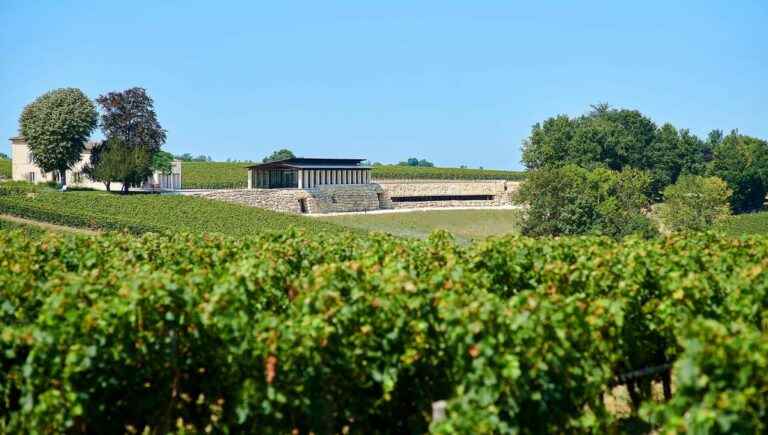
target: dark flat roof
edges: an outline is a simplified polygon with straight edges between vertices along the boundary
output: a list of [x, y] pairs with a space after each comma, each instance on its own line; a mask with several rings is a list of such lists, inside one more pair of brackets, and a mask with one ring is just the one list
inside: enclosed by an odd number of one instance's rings
[[288, 169], [301, 169], [306, 168], [310, 169], [323, 168], [351, 169], [354, 168], [365, 169], [369, 167], [359, 164], [366, 159], [350, 158], [311, 158], [297, 157], [248, 166], [246, 168], [272, 168], [277, 169], [281, 168]]

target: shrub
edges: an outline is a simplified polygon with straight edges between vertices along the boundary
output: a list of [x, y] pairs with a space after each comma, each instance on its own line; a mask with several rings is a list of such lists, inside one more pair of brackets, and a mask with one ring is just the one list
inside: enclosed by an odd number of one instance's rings
[[601, 168], [590, 170], [571, 165], [559, 168], [534, 170], [530, 172], [517, 194], [517, 200], [529, 207], [523, 226], [523, 233], [530, 235], [551, 235], [602, 234], [617, 238], [634, 233], [640, 233], [648, 236], [654, 233], [650, 220], [642, 214], [642, 210], [649, 202], [647, 195], [650, 184], [650, 178], [645, 172], [629, 169], [619, 172]]
[[663, 226], [670, 231], [693, 230], [705, 230], [730, 216], [730, 207], [729, 203], [732, 192], [724, 181], [716, 177], [706, 177], [686, 175], [680, 177], [674, 185], [667, 186], [663, 192], [665, 203], [659, 206], [658, 213]]

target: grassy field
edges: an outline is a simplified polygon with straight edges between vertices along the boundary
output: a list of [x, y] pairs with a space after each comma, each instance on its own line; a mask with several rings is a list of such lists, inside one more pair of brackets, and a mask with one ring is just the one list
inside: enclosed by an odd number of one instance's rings
[[[205, 188], [244, 188], [247, 182], [245, 164], [241, 163], [211, 162], [182, 162], [182, 181], [184, 189]], [[494, 179], [520, 180], [525, 176], [523, 172], [491, 170], [448, 168], [425, 168], [389, 165], [374, 167], [372, 175], [374, 179]]]
[[47, 222], [76, 227], [110, 230], [126, 229], [135, 233], [154, 231], [187, 231], [201, 233], [217, 233], [241, 237], [274, 230], [283, 231], [290, 227], [311, 231], [334, 232], [343, 232], [348, 230], [332, 223], [250, 207], [186, 196], [150, 195], [135, 194], [125, 196], [113, 193], [90, 191], [73, 191], [64, 193], [45, 190], [35, 194], [10, 196], [0, 196], [0, 212], [13, 215]]
[[12, 176], [12, 171], [11, 160], [4, 159], [0, 159], [0, 178], [5, 178], [10, 179]]
[[353, 228], [369, 231], [379, 231], [399, 236], [423, 238], [427, 236], [433, 231], [439, 229], [447, 230], [459, 240], [466, 241], [492, 236], [519, 232], [519, 210], [448, 210], [434, 211], [430, 210], [399, 213], [336, 216], [315, 218], [321, 220], [331, 222]]
[[736, 236], [752, 234], [768, 234], [768, 211], [744, 214], [734, 216], [730, 218], [717, 228], [730, 235]]

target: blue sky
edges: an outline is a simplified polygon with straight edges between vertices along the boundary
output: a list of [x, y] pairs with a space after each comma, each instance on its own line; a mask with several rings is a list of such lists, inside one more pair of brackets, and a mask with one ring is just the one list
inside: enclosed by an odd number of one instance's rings
[[167, 151], [210, 155], [215, 159], [259, 159], [278, 147], [289, 147], [302, 156], [357, 156], [392, 163], [413, 156], [429, 159], [440, 165], [520, 169], [520, 146], [533, 124], [560, 113], [578, 115], [597, 102], [641, 110], [659, 123], [667, 121], [703, 136], [712, 128], [732, 129], [768, 139], [768, 1], [525, 2], [495, 1], [322, 1], [241, 2], [145, 1], [116, 2], [1, 0], [0, 5], [0, 132], [5, 142], [0, 151], [8, 153], [7, 138], [17, 133], [17, 119], [24, 105], [51, 88], [77, 86], [93, 98], [108, 91], [144, 86], [154, 99], [159, 120], [168, 131]]

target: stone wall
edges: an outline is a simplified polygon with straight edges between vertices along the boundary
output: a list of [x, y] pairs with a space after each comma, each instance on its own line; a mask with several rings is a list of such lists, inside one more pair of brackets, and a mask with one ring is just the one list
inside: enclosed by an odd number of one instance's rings
[[348, 212], [377, 210], [381, 208], [379, 197], [383, 197], [383, 191], [381, 187], [375, 184], [365, 184], [363, 185], [323, 185], [305, 190], [310, 196], [308, 203], [310, 213]]
[[[368, 211], [382, 209], [403, 208], [497, 206], [512, 205], [511, 197], [520, 183], [508, 181], [448, 181], [444, 180], [412, 181], [385, 180], [370, 184], [356, 185], [323, 185], [308, 189], [250, 189], [220, 190], [189, 193], [193, 195], [282, 212], [295, 213], [302, 213], [302, 203], [305, 209], [303, 212], [312, 214], [342, 212]], [[477, 195], [492, 196], [492, 200], [455, 200], [393, 202], [392, 197], [430, 197], [447, 195], [454, 196]]]
[[[512, 205], [512, 196], [519, 186], [519, 182], [500, 180], [374, 180], [377, 184], [381, 186], [385, 193], [385, 197], [383, 201], [387, 203], [388, 208], [462, 207], [463, 206], [507, 206]], [[394, 202], [390, 198], [403, 197], [468, 196], [489, 195], [494, 197], [490, 200], [455, 200]]]
[[306, 200], [310, 197], [306, 191], [298, 189], [236, 189], [234, 190], [218, 190], [203, 192], [196, 192], [191, 195], [212, 199], [235, 203], [282, 212], [295, 213], [300, 213], [300, 199]]
[[351, 212], [376, 210], [380, 208], [379, 201], [379, 195], [383, 195], [383, 190], [378, 185], [370, 184], [366, 185], [324, 185], [309, 189], [253, 189], [219, 190], [193, 193], [193, 195], [282, 212], [301, 213], [302, 200], [307, 213]]

